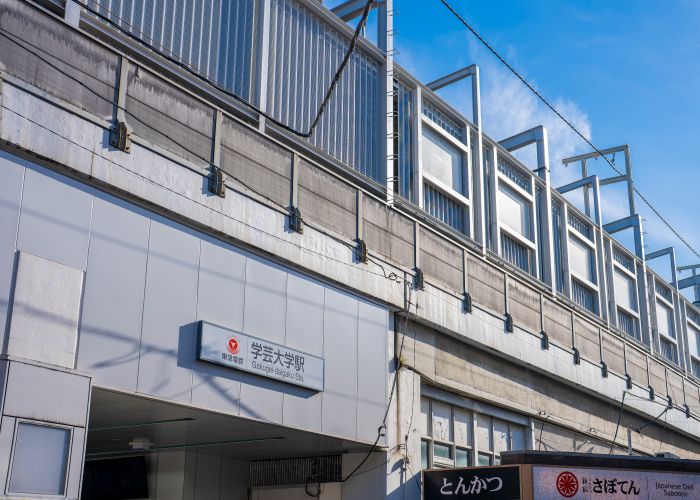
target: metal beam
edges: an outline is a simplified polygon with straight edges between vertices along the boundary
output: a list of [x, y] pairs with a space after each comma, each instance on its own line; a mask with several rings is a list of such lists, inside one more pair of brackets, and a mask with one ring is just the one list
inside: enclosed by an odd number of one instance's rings
[[[367, 2], [366, 0], [349, 0], [331, 9], [332, 12], [346, 22], [355, 19], [361, 15]], [[382, 1], [375, 1], [371, 7], [371, 10], [378, 8], [381, 4], [385, 3]]]
[[597, 176], [589, 176], [559, 187], [555, 190], [563, 194], [579, 188], [593, 184], [597, 178]]
[[[564, 165], [575, 162], [589, 159], [596, 158], [602, 156], [597, 152], [592, 152], [566, 158], [561, 161]], [[606, 155], [615, 153], [620, 152], [629, 152], [629, 145], [623, 145], [621, 146], [613, 147], [599, 151], [603, 154], [601, 155]]]
[[675, 250], [672, 246], [646, 254], [646, 261], [650, 260], [667, 255], [669, 256], [671, 268], [671, 277], [672, 281], [671, 283], [674, 288], [678, 289], [678, 284], [676, 264], [675, 254]]
[[678, 285], [678, 289], [682, 289], [692, 287], [700, 286], [700, 275], [695, 275], [679, 280]]
[[627, 176], [623, 175], [619, 176], [602, 179], [600, 180], [600, 184], [603, 185], [608, 185], [621, 182], [626, 182], [627, 180]]

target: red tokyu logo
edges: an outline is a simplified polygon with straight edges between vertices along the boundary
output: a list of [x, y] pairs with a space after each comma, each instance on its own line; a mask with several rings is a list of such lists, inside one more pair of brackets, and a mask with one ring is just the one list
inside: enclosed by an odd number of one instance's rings
[[578, 480], [574, 474], [568, 471], [564, 471], [558, 475], [556, 482], [556, 486], [558, 491], [563, 497], [568, 498], [573, 497], [578, 492], [579, 484]]
[[239, 343], [236, 337], [231, 337], [228, 339], [227, 346], [227, 350], [232, 354], [238, 354], [239, 350]]

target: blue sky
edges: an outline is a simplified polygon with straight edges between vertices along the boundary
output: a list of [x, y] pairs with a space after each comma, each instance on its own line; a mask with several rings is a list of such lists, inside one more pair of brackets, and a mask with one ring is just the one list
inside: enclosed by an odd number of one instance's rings
[[[579, 1], [451, 0], [451, 4], [491, 42], [528, 80], [592, 138], [599, 149], [630, 143], [637, 186], [690, 242], [700, 252], [700, 216], [698, 212], [698, 189], [700, 185], [700, 162], [694, 149], [700, 142], [700, 0], [611, 0]], [[558, 162], [562, 156], [588, 151], [588, 147], [549, 112], [454, 19], [438, 0], [395, 0], [397, 62], [425, 82], [475, 62], [481, 67], [484, 126], [486, 133], [497, 140], [538, 124], [549, 127], [554, 179], [562, 183], [574, 176]], [[700, 261], [638, 201], [638, 208], [646, 220], [648, 251], [674, 245], [681, 265]], [[608, 220], [624, 215], [623, 190], [606, 187], [603, 194]], [[466, 83], [440, 94], [468, 116], [470, 92]], [[601, 160], [593, 163], [594, 172], [602, 176], [613, 175], [608, 165]], [[658, 271], [667, 276], [663, 260]]]

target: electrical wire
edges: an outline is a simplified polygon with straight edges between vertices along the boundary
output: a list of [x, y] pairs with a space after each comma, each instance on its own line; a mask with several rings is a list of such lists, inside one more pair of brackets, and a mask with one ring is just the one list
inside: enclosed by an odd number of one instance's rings
[[620, 409], [615, 430], [611, 444], [610, 449], [608, 454], [612, 454], [615, 445], [616, 439], [620, 425], [623, 413], [625, 398], [627, 391], [623, 390]]
[[[300, 131], [282, 122], [266, 112], [260, 109], [244, 98], [203, 74], [191, 65], [183, 61], [169, 50], [138, 29], [103, 5], [98, 4], [99, 9], [104, 10], [108, 15], [98, 11], [90, 6], [91, 1], [74, 0], [81, 6], [91, 13], [114, 27], [122, 33], [142, 44], [154, 49], [167, 60], [191, 73], [223, 93], [239, 102], [279, 127], [302, 138], [308, 139], [312, 136], [333, 94], [356, 47], [358, 38], [362, 33], [368, 19], [371, 8], [376, 0], [367, 0], [361, 18], [357, 25], [343, 59], [338, 67], [313, 120], [306, 132]], [[127, 31], [109, 16], [117, 18], [122, 24], [128, 27]], [[144, 39], [148, 40], [153, 43], [147, 43]], [[98, 3], [93, 0], [92, 3]], [[134, 32], [140, 35], [136, 36]]]
[[[539, 92], [502, 56], [480, 35], [478, 31], [467, 22], [450, 4], [447, 0], [439, 0], [454, 16], [463, 25], [511, 72], [543, 103], [577, 135], [591, 147], [597, 154], [601, 156], [618, 175], [625, 175], [603, 153], [600, 149], [595, 146], [582, 132], [565, 117]], [[674, 234], [696, 257], [700, 258], [700, 254], [671, 224], [633, 184], [632, 187], [634, 191], [640, 198], [652, 211]]]

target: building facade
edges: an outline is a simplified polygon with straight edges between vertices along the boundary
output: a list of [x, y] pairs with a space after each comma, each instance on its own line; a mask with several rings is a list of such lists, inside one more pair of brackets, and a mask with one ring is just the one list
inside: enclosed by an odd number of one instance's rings
[[[676, 279], [673, 249], [645, 254], [642, 223], [634, 208], [629, 147], [614, 148], [629, 160], [620, 178], [604, 179], [586, 175], [587, 154], [565, 160], [582, 166], [582, 179], [565, 187], [551, 187], [546, 129], [540, 127], [497, 142], [480, 129], [479, 67], [471, 66], [425, 85], [393, 62], [392, 0], [370, 5], [378, 25], [377, 45], [362, 36], [310, 137], [305, 137], [354, 33], [348, 22], [362, 14], [366, 2], [348, 2], [332, 10], [313, 0], [180, 0], [168, 2], [0, 0], [0, 323], [2, 327], [0, 451], [0, 496], [9, 498], [96, 498], [122, 474], [134, 479], [120, 494], [161, 499], [420, 498], [422, 468], [499, 464], [501, 451], [541, 450], [700, 457], [700, 310], [678, 290], [696, 282]], [[630, 187], [629, 218], [603, 224], [600, 185], [623, 181]], [[437, 95], [440, 88], [464, 78], [472, 83], [473, 117], [464, 117]], [[674, 278], [668, 283], [647, 266], [649, 258], [671, 257]], [[537, 165], [524, 165], [511, 152], [524, 146], [537, 148]], [[628, 250], [611, 235], [621, 230], [632, 233], [636, 247]], [[586, 203], [579, 209], [564, 193], [583, 190]]]

